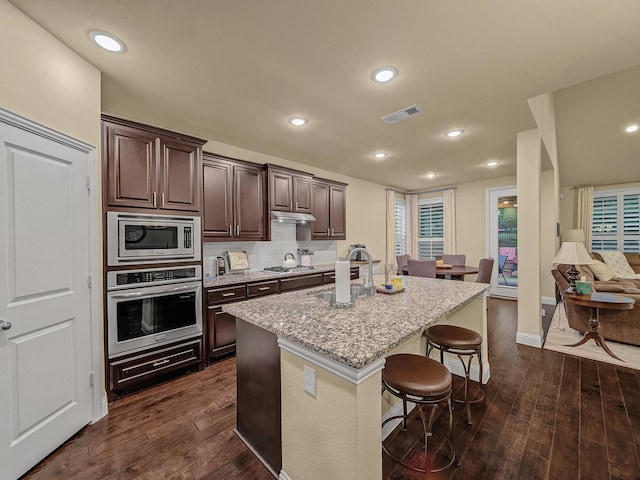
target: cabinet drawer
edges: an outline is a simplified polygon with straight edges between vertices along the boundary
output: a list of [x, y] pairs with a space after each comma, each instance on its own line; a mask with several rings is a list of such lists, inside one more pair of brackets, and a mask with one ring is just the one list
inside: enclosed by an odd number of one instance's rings
[[278, 293], [278, 280], [273, 280], [271, 281], [247, 284], [247, 297], [249, 298], [266, 295]]
[[308, 275], [285, 279], [280, 279], [280, 291], [283, 292], [289, 291], [316, 286], [322, 285], [323, 281], [323, 273], [317, 273], [319, 274]]
[[152, 379], [155, 375], [174, 370], [178, 368], [199, 362], [201, 354], [201, 338], [151, 352], [138, 355], [121, 360], [110, 361], [111, 377], [111, 389], [116, 390]]
[[240, 300], [246, 298], [246, 294], [245, 285], [239, 285], [241, 286], [236, 286], [224, 288], [219, 288], [208, 290], [207, 295], [207, 303], [210, 305], [230, 302]]

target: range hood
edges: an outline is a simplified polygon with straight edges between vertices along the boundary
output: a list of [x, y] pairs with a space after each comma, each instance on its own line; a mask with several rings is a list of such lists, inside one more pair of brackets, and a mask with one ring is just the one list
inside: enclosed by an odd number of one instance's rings
[[271, 216], [273, 221], [281, 223], [288, 223], [303, 224], [316, 221], [316, 219], [313, 215], [304, 213], [285, 212], [279, 211], [272, 211]]

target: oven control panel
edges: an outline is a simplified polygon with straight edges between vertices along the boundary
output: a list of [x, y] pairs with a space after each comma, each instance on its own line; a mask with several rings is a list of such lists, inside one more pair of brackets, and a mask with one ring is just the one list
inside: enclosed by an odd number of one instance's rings
[[160, 285], [170, 283], [177, 283], [187, 281], [197, 281], [201, 280], [201, 266], [197, 265], [196, 266], [176, 267], [160, 269], [128, 270], [112, 271], [107, 273], [107, 290], [126, 288], [134, 288], [138, 286]]

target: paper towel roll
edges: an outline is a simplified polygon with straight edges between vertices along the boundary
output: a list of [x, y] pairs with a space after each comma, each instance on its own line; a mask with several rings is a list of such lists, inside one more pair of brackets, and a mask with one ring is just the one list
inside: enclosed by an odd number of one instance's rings
[[348, 303], [351, 301], [350, 290], [350, 261], [335, 261], [335, 278], [336, 294], [335, 301], [338, 303]]

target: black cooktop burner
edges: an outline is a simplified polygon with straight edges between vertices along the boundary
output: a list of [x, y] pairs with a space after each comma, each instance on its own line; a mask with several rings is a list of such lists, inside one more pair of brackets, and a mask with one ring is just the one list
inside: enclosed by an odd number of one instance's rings
[[268, 272], [277, 273], [287, 273], [291, 272], [310, 271], [315, 270], [313, 266], [299, 265], [293, 267], [288, 267], [290, 268], [280, 266], [268, 267], [264, 267], [264, 271]]

